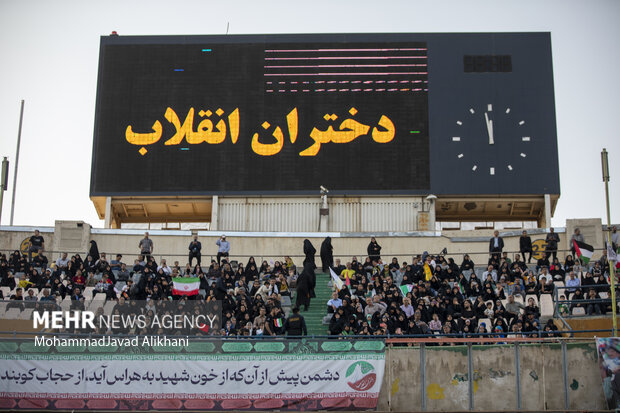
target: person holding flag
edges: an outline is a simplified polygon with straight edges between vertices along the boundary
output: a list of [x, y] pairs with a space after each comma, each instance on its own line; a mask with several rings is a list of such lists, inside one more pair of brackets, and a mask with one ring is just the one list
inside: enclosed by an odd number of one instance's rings
[[434, 266], [432, 262], [432, 257], [428, 254], [425, 261], [423, 266], [424, 274], [425, 281], [430, 281], [432, 277], [432, 273], [431, 266], [432, 266], [434, 270]]
[[591, 259], [594, 251], [594, 247], [584, 242], [573, 239], [573, 247], [575, 250], [575, 254], [582, 264], [583, 265], [587, 265]]
[[274, 336], [281, 335], [285, 332], [284, 325], [285, 321], [282, 313], [281, 312], [280, 308], [273, 306], [270, 313], [267, 317], [265, 324], [265, 331], [267, 335]]
[[198, 295], [199, 291], [200, 283], [200, 279], [196, 277], [176, 277], [172, 278], [173, 284], [173, 289], [172, 294], [178, 296], [193, 296]]
[[399, 288], [404, 297], [407, 297], [407, 294], [412, 292], [413, 288], [413, 284], [401, 284]]
[[343, 279], [345, 284], [347, 288], [350, 288], [351, 284], [351, 278], [355, 273], [350, 262], [347, 262], [346, 267], [340, 274]]
[[570, 245], [570, 249], [572, 254], [575, 255], [575, 252], [574, 241], [581, 242], [585, 242], [584, 236], [581, 233], [579, 228], [575, 228], [573, 235], [571, 237]]

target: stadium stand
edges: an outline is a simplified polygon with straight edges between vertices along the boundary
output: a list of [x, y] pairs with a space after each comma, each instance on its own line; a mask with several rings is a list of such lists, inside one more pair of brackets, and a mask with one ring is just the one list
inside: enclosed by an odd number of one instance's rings
[[[364, 335], [398, 336], [403, 335], [428, 336], [445, 333], [460, 334], [465, 338], [488, 332], [501, 337], [509, 332], [514, 335], [537, 333], [544, 335], [557, 335], [555, 323], [546, 323], [556, 315], [556, 304], [563, 315], [586, 315], [605, 314], [610, 309], [607, 267], [603, 259], [582, 267], [568, 256], [564, 264], [554, 261], [551, 269], [543, 263], [529, 266], [516, 255], [512, 261], [507, 255], [491, 254], [487, 262], [475, 264], [466, 254], [459, 266], [451, 256], [425, 254], [413, 256], [411, 262], [398, 262], [397, 257], [384, 261], [378, 253], [342, 264], [339, 259], [329, 267], [329, 273], [308, 274], [314, 278], [312, 305], [303, 313], [308, 334], [337, 336]], [[245, 264], [224, 257], [219, 265], [214, 259], [207, 267], [184, 265], [168, 266], [164, 258], [157, 262], [154, 257], [137, 256], [132, 266], [115, 259], [113, 270], [105, 254], [67, 257], [66, 264], [62, 255], [50, 266], [34, 267], [45, 260], [28, 261], [28, 256], [16, 250], [8, 256], [0, 254], [0, 280], [4, 314], [10, 318], [27, 319], [45, 304], [58, 305], [62, 310], [83, 309], [111, 314], [116, 311], [127, 312], [167, 311], [166, 303], [184, 302], [189, 313], [196, 307], [215, 300], [223, 302], [222, 328], [207, 334], [230, 336], [283, 335], [287, 333], [286, 316], [291, 315], [296, 299], [296, 285], [301, 270], [289, 256], [280, 261], [257, 263], [252, 256]], [[172, 294], [174, 277], [197, 278], [200, 287], [198, 295], [189, 297]], [[135, 308], [138, 300], [156, 303], [150, 308]], [[188, 334], [203, 335], [204, 331], [187, 331]]]

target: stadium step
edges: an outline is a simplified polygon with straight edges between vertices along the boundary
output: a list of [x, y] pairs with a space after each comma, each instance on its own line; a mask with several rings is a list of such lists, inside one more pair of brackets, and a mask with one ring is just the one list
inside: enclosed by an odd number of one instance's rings
[[308, 331], [308, 335], [324, 335], [328, 334], [327, 325], [322, 325], [323, 318], [326, 314], [326, 303], [331, 297], [332, 291], [328, 284], [330, 277], [328, 274], [322, 273], [316, 273], [316, 280], [315, 293], [316, 297], [311, 299], [311, 302], [308, 311], [304, 312], [302, 308], [301, 313], [304, 317]]

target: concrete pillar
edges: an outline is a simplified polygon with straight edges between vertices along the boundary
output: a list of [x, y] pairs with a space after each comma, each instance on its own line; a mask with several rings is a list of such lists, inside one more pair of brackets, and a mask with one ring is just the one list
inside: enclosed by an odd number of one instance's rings
[[551, 227], [551, 204], [550, 195], [545, 193], [544, 198], [544, 208], [545, 214], [544, 218], [545, 218], [544, 224], [544, 228], [548, 228]]
[[112, 219], [113, 221], [112, 212], [111, 201], [111, 197], [106, 197], [105, 211], [104, 224], [104, 228], [112, 228]]
[[430, 195], [426, 197], [426, 202], [427, 200], [429, 204], [428, 215], [428, 230], [431, 231], [435, 231], [436, 223], [436, 201], [437, 197], [435, 195], [431, 194]]
[[326, 194], [322, 194], [321, 196], [322, 202], [320, 209], [320, 214], [319, 231], [322, 232], [328, 232], [328, 227], [329, 209], [327, 200], [327, 196]]
[[[83, 221], [55, 221], [54, 234], [53, 242], [51, 248], [47, 248], [48, 250], [55, 251], [59, 253], [63, 252], [74, 253], [79, 253], [83, 254], [86, 251], [88, 251], [90, 238], [91, 226]], [[47, 257], [56, 261], [57, 256], [52, 257]]]
[[211, 217], [210, 230], [215, 231], [219, 229], [218, 227], [219, 213], [219, 197], [215, 194], [212, 198], [212, 210]]

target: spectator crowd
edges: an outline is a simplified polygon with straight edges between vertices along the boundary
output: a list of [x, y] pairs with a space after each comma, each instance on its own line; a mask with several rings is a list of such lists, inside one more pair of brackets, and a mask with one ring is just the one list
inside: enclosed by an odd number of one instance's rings
[[[345, 264], [334, 258], [330, 238], [326, 238], [320, 249], [322, 271], [333, 273], [333, 294], [326, 307], [329, 334], [333, 336], [364, 335], [413, 335], [458, 334], [470, 338], [488, 332], [497, 337], [535, 333], [554, 335], [557, 328], [551, 319], [543, 325], [537, 300], [525, 297], [553, 294], [556, 282], [561, 281], [574, 301], [584, 298], [600, 300], [599, 292], [609, 292], [608, 277], [609, 265], [605, 256], [587, 266], [567, 255], [563, 263], [557, 258], [557, 244], [542, 254], [535, 264], [528, 264], [522, 259], [529, 251], [531, 261], [531, 241], [524, 231], [520, 244], [522, 254], [509, 258], [498, 232], [489, 240], [489, 255], [484, 271], [476, 271], [476, 265], [466, 253], [458, 262], [444, 254], [433, 255], [426, 253], [413, 256], [410, 263], [400, 262], [396, 257], [384, 263], [379, 243], [373, 238], [368, 246], [367, 255], [359, 260], [355, 256]], [[12, 300], [6, 308], [34, 305], [38, 302], [57, 303], [70, 299], [72, 309], [84, 309], [88, 301], [101, 293], [106, 302], [115, 301], [112, 312], [120, 314], [141, 312], [150, 316], [175, 311], [190, 314], [213, 300], [221, 303], [222, 327], [208, 333], [201, 330], [181, 332], [188, 334], [215, 334], [227, 336], [255, 336], [302, 335], [307, 333], [304, 317], [298, 312], [301, 307], [307, 308], [315, 294], [314, 255], [316, 251], [307, 239], [304, 243], [305, 262], [298, 268], [289, 255], [281, 261], [257, 263], [252, 256], [245, 264], [229, 260], [230, 244], [224, 235], [217, 240], [218, 256], [203, 268], [201, 258], [202, 246], [196, 235], [189, 243], [188, 262], [182, 265], [177, 260], [170, 264], [163, 258], [158, 262], [153, 255], [154, 245], [147, 232], [138, 245], [140, 255], [131, 263], [126, 263], [120, 253], [109, 259], [92, 240], [85, 257], [63, 253], [51, 264], [46, 256], [43, 237], [37, 231], [30, 240], [33, 246], [24, 254], [17, 250], [7, 256], [0, 254], [0, 285], [12, 290], [11, 296], [0, 298]], [[197, 278], [200, 294], [190, 297], [173, 294], [174, 277]], [[580, 305], [587, 314], [604, 314], [607, 306], [597, 302], [574, 303], [559, 308], [567, 313]], [[141, 333], [180, 333], [169, 331], [145, 331]], [[149, 302], [138, 309], [138, 301]], [[291, 299], [294, 294], [297, 301], [293, 307]]]

